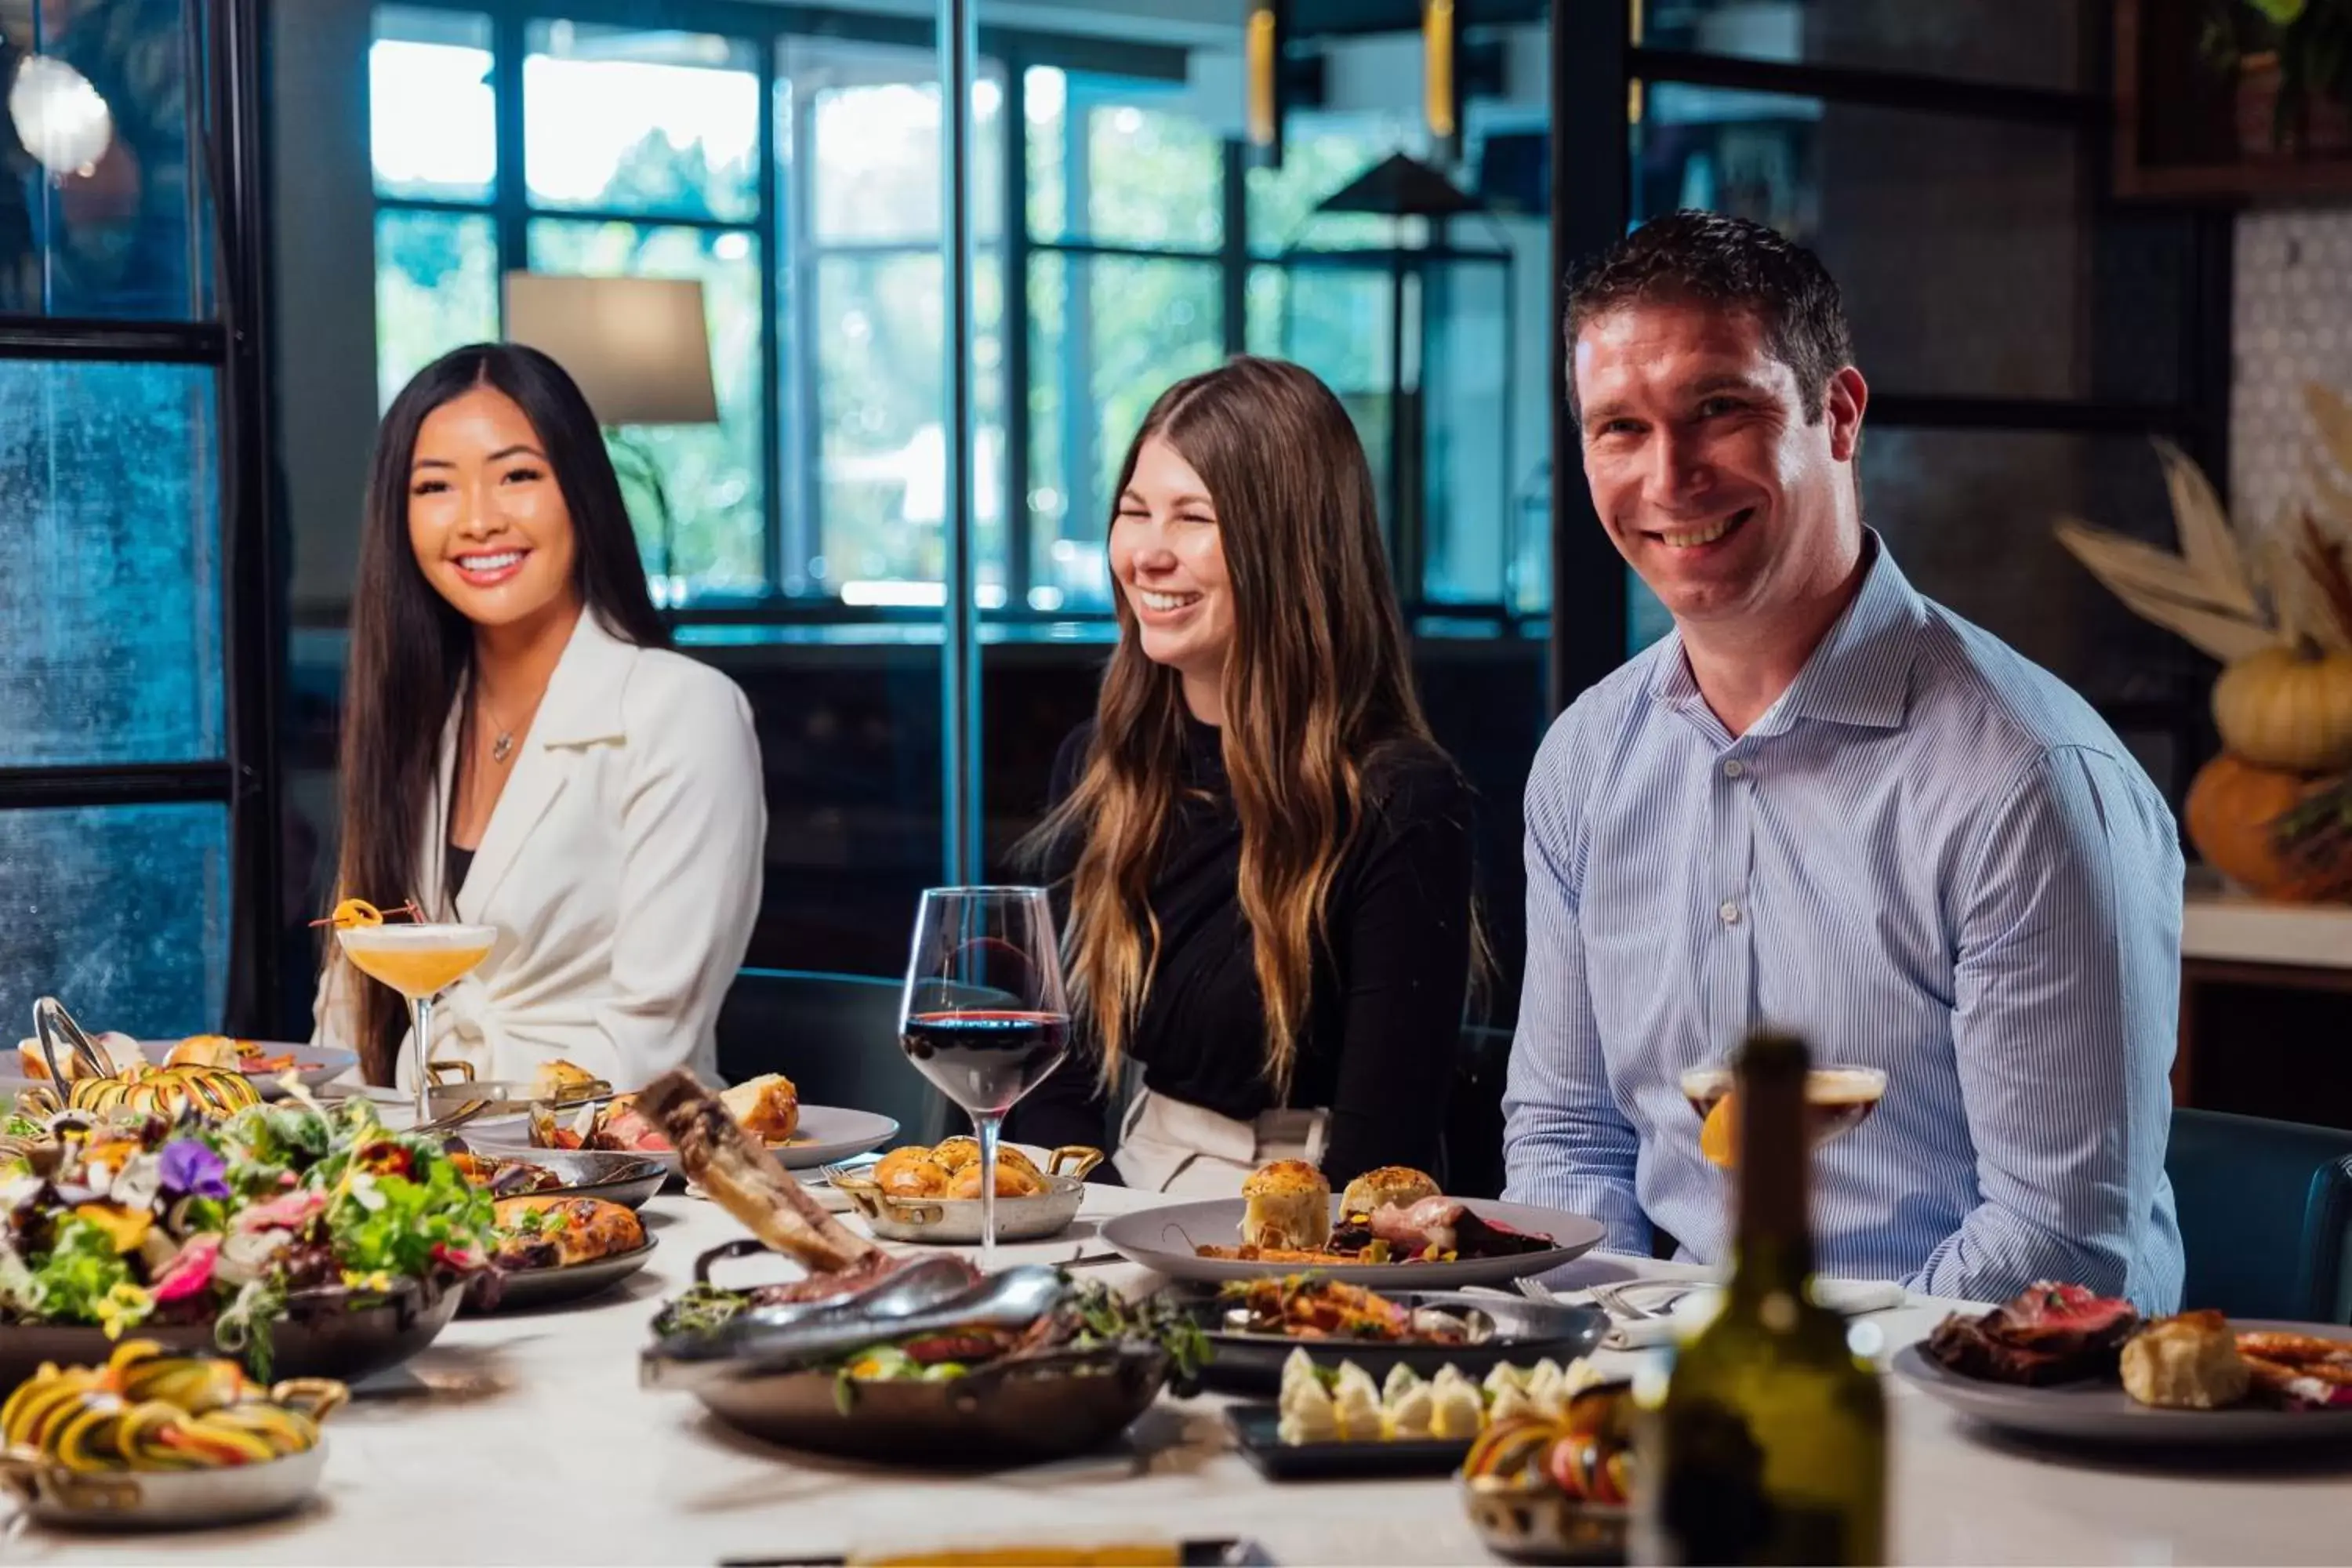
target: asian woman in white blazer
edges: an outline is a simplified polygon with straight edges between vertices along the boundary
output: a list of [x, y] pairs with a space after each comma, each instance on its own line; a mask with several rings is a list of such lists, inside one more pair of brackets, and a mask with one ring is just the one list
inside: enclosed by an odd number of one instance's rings
[[[562, 1058], [627, 1089], [681, 1064], [715, 1079], [715, 1018], [745, 952], [760, 899], [766, 819], [758, 746], [746, 699], [720, 672], [672, 651], [650, 599], [616, 477], [585, 399], [553, 360], [518, 344], [458, 349], [417, 374], [384, 416], [373, 459], [353, 610], [341, 766], [342, 845], [337, 894], [392, 908], [411, 898], [432, 917], [492, 925], [499, 933], [489, 956], [436, 1005], [432, 1061], [467, 1061], [479, 1079], [528, 1079], [541, 1064]], [[403, 999], [354, 970], [327, 943], [313, 1039], [356, 1047], [368, 1080], [414, 1088], [418, 1065]]]

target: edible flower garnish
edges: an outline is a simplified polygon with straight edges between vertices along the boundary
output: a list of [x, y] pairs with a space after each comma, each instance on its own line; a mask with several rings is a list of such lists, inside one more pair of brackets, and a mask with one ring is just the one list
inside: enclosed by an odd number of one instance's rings
[[167, 1144], [161, 1153], [162, 1184], [163, 1191], [204, 1198], [226, 1199], [231, 1194], [226, 1179], [226, 1166], [221, 1156], [200, 1140], [182, 1137]]
[[222, 1237], [209, 1233], [192, 1237], [158, 1273], [151, 1294], [159, 1305], [180, 1300], [207, 1288], [213, 1280], [222, 1247]]
[[89, 1203], [77, 1206], [72, 1213], [105, 1235], [117, 1253], [128, 1253], [138, 1247], [153, 1224], [152, 1214], [131, 1211], [111, 1204]]
[[154, 1301], [149, 1291], [126, 1279], [112, 1286], [94, 1305], [94, 1314], [108, 1339], [119, 1339], [124, 1330], [144, 1321], [152, 1311]]

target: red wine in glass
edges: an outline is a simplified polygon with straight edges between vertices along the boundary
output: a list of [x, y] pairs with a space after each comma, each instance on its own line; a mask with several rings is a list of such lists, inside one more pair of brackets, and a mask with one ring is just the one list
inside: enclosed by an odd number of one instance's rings
[[937, 1012], [915, 1015], [905, 1022], [902, 1045], [909, 1059], [955, 1102], [971, 1111], [1004, 1114], [1053, 1069], [1067, 1049], [1069, 1021], [1066, 1016], [1041, 1012], [1008, 1011]]
[[921, 900], [900, 1012], [900, 1045], [909, 1060], [940, 1090], [971, 1115], [981, 1152], [982, 1268], [994, 1264], [997, 1134], [1005, 1113], [1059, 1063], [1069, 1045], [1069, 1013], [1053, 913], [1045, 889], [1032, 886], [930, 889]]

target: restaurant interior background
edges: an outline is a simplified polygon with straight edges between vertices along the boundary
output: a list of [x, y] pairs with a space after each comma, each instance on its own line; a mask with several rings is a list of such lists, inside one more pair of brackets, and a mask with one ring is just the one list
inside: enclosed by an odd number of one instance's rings
[[[2150, 437], [2174, 440], [2242, 502], [2291, 502], [2293, 385], [2310, 375], [2352, 388], [2352, 207], [2252, 200], [2119, 163], [2116, 27], [2132, 0], [1460, 0], [1455, 135], [1433, 134], [1419, 0], [1288, 0], [1271, 72], [1279, 156], [1252, 118], [1251, 0], [0, 0], [0, 51], [66, 61], [110, 110], [112, 140], [87, 168], [36, 169], [20, 126], [0, 139], [0, 504], [15, 548], [0, 604], [0, 1011], [21, 1019], [37, 989], [127, 1031], [304, 1034], [335, 840], [332, 762], [362, 484], [375, 418], [403, 379], [445, 348], [499, 334], [507, 271], [699, 279], [715, 409], [619, 432], [649, 563], [682, 642], [750, 694], [765, 756], [771, 826], [753, 965], [890, 975], [924, 886], [1011, 874], [1005, 852], [1040, 810], [1055, 744], [1087, 711], [1108, 637], [1105, 486], [1144, 407], [1166, 383], [1243, 349], [1299, 359], [1339, 389], [1373, 453], [1424, 698], [1482, 798], [1483, 894], [1501, 960], [1465, 1104], [1487, 1103], [1521, 969], [1519, 788], [1550, 714], [1663, 626], [1596, 527], [1560, 437], [1558, 268], [1654, 212], [1702, 205], [1764, 219], [1817, 247], [1843, 282], [1872, 390], [1865, 510], [1919, 586], [2063, 676], [2106, 714], [2176, 803], [2212, 750], [2210, 660], [2126, 612], [2052, 537], [2064, 513], [2171, 547], [2173, 521]], [[2352, 1125], [2352, 1090], [2265, 1074], [2247, 1054], [2200, 1101]], [[2342, 1000], [2240, 966], [2231, 1017], [2341, 1023]]]

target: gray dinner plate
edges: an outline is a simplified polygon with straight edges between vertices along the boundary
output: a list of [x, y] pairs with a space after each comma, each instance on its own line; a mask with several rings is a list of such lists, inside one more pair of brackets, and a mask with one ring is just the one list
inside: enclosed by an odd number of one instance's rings
[[611, 1151], [541, 1149], [525, 1144], [460, 1139], [472, 1152], [484, 1157], [511, 1160], [542, 1167], [556, 1175], [564, 1185], [534, 1193], [506, 1195], [546, 1197], [589, 1197], [616, 1203], [635, 1211], [659, 1190], [668, 1173], [667, 1165], [654, 1156]]
[[[2227, 1447], [2352, 1441], [2352, 1408], [2298, 1410], [2232, 1408], [2202, 1411], [2156, 1408], [2134, 1402], [2118, 1383], [2103, 1378], [2035, 1388], [2000, 1384], [1953, 1373], [1927, 1356], [1920, 1343], [1900, 1349], [1890, 1363], [1895, 1375], [1965, 1417], [2000, 1430], [2041, 1438], [2099, 1445]], [[2352, 1329], [2330, 1325], [2243, 1321], [2231, 1325], [2239, 1331], [2281, 1331], [2352, 1341]]]
[[[876, 1149], [897, 1134], [900, 1124], [889, 1117], [856, 1110], [803, 1104], [801, 1108], [795, 1137], [790, 1143], [767, 1145], [772, 1153], [786, 1170], [810, 1170]], [[642, 1157], [660, 1163], [671, 1176], [684, 1179], [682, 1162], [675, 1150], [646, 1150]]]
[[1129, 1259], [1176, 1279], [1213, 1282], [1250, 1279], [1312, 1271], [1328, 1279], [1391, 1289], [1433, 1289], [1506, 1281], [1542, 1274], [1570, 1262], [1600, 1243], [1606, 1231], [1597, 1221], [1563, 1211], [1496, 1200], [1463, 1199], [1472, 1213], [1526, 1233], [1549, 1237], [1554, 1245], [1545, 1250], [1506, 1257], [1443, 1262], [1394, 1262], [1381, 1264], [1317, 1264], [1206, 1258], [1196, 1253], [1198, 1245], [1231, 1246], [1238, 1241], [1246, 1203], [1233, 1199], [1179, 1204], [1122, 1215], [1104, 1224], [1100, 1239]]
[[657, 1237], [649, 1236], [642, 1246], [629, 1251], [583, 1262], [546, 1268], [517, 1270], [504, 1274], [496, 1305], [485, 1310], [469, 1290], [463, 1310], [468, 1315], [529, 1310], [583, 1300], [609, 1289], [642, 1269], [657, 1244]]
[[[358, 1062], [357, 1053], [350, 1049], [288, 1042], [256, 1042], [267, 1056], [291, 1055], [295, 1058], [294, 1073], [304, 1087], [314, 1091], [347, 1072]], [[265, 1101], [283, 1099], [287, 1093], [278, 1072], [245, 1072]], [[150, 1044], [151, 1059], [162, 1060], [156, 1046]], [[168, 1052], [168, 1044], [161, 1046], [161, 1052]]]

